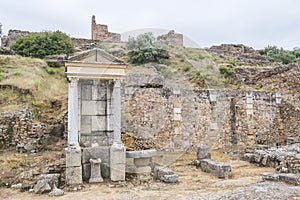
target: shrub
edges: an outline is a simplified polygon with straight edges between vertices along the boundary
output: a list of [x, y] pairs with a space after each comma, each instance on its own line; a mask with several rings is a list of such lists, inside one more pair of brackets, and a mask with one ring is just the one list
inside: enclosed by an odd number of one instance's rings
[[294, 48], [294, 50], [284, 50], [283, 48], [279, 48], [276, 46], [268, 46], [261, 50], [260, 49], [260, 54], [265, 56], [267, 60], [271, 61], [272, 62], [280, 62], [284, 64], [292, 63], [300, 61], [300, 51], [298, 48]]
[[235, 83], [236, 81], [236, 75], [234, 69], [228, 66], [224, 65], [223, 65], [219, 67], [219, 70], [222, 77], [222, 81], [225, 83]]
[[264, 86], [262, 84], [258, 83], [257, 83], [255, 88], [258, 90], [259, 90]]
[[144, 34], [138, 35], [136, 39], [132, 37], [130, 37], [127, 44], [127, 48], [131, 51], [128, 52], [130, 62], [136, 64], [143, 64], [151, 62], [162, 63], [163, 63], [165, 59], [169, 59], [169, 55], [168, 51], [160, 46], [160, 44], [154, 42], [155, 39], [152, 33], [146, 33]]
[[17, 39], [16, 42], [11, 45], [10, 48], [17, 52], [18, 54], [23, 56], [32, 57], [43, 58], [48, 55], [61, 54], [68, 54], [74, 52], [74, 46], [72, 42], [68, 36], [66, 34], [59, 31], [54, 31], [56, 32], [45, 32], [31, 33]]

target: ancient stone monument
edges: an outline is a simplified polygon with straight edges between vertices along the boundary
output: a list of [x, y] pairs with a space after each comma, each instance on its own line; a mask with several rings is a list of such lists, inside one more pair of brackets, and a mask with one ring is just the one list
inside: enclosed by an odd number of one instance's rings
[[120, 42], [121, 40], [121, 35], [117, 33], [110, 32], [108, 31], [108, 27], [107, 25], [99, 24], [96, 23], [95, 17], [93, 14], [91, 24], [91, 39], [94, 40], [102, 40], [114, 42]]
[[[125, 180], [125, 148], [121, 141], [121, 135], [120, 131], [121, 121], [121, 113], [120, 86], [119, 81], [125, 74], [125, 64], [113, 56], [98, 48], [97, 48], [80, 53], [70, 58], [70, 61], [65, 64], [67, 77], [69, 81], [68, 119], [68, 146], [66, 149], [66, 183], [70, 185], [77, 184], [81, 184], [83, 180], [100, 181], [100, 177], [109, 178], [113, 181]], [[101, 175], [97, 170], [101, 169]]]
[[178, 46], [183, 46], [183, 35], [179, 33], [175, 33], [175, 32], [176, 31], [172, 30], [167, 33], [167, 34], [159, 36], [157, 38], [158, 41], [166, 41], [170, 43], [171, 45]]

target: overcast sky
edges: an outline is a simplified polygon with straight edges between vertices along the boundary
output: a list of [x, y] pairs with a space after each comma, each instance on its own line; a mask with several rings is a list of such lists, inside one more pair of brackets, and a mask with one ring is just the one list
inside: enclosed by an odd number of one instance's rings
[[0, 2], [0, 23], [2, 23], [3, 34], [6, 35], [9, 29], [16, 29], [34, 31], [60, 30], [71, 36], [85, 38], [90, 38], [90, 32], [91, 16], [95, 14], [97, 23], [105, 24], [109, 24], [109, 31], [113, 32], [122, 33], [139, 29], [151, 28], [158, 29], [173, 29], [177, 32], [181, 33], [193, 41], [200, 47], [207, 47], [224, 43], [244, 44], [255, 48], [260, 49], [268, 45], [274, 45], [288, 49], [295, 47], [300, 47], [300, 0], [183, 0], [149, 0], [145, 1], [141, 0], [76, 0], [6, 0]]

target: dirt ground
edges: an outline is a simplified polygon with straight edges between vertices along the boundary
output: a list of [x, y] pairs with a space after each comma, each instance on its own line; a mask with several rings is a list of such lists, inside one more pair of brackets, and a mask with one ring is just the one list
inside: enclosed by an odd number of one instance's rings
[[[68, 199], [77, 200], [113, 199], [126, 199], [130, 200], [141, 199], [145, 200], [152, 199], [231, 199], [229, 194], [240, 188], [252, 186], [262, 181], [261, 176], [262, 172], [270, 172], [275, 170], [272, 168], [259, 167], [255, 165], [229, 156], [221, 152], [212, 152], [212, 158], [221, 161], [228, 163], [232, 166], [233, 177], [229, 179], [219, 179], [208, 173], [204, 173], [193, 165], [191, 165], [191, 161], [196, 158], [193, 154], [160, 154], [155, 158], [155, 162], [166, 166], [170, 168], [179, 175], [179, 183], [175, 184], [168, 184], [153, 180], [151, 176], [145, 177], [141, 176], [138, 178], [128, 179], [125, 182], [115, 183], [108, 181], [97, 184], [84, 184], [83, 189], [75, 192], [67, 192], [66, 190], [64, 195], [59, 197], [50, 197], [47, 195], [39, 195], [27, 192], [21, 192], [17, 190], [4, 188], [0, 189], [0, 199], [19, 200], [17, 199], [28, 200], [42, 200], [49, 199], [70, 200]], [[291, 187], [291, 191], [296, 192], [291, 199], [300, 199], [300, 186], [290, 186], [284, 185], [284, 187], [280, 185], [278, 188]], [[228, 198], [221, 198], [219, 197], [226, 194]], [[249, 196], [241, 199], [254, 199]], [[275, 191], [280, 192], [277, 187]], [[255, 193], [258, 191], [255, 188]]]

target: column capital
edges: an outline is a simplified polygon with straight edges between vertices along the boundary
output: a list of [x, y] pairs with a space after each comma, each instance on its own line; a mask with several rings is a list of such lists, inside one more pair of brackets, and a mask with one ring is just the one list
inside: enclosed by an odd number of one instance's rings
[[121, 81], [119, 79], [115, 79], [113, 80], [114, 84], [114, 87], [116, 87], [120, 88], [121, 86]]
[[72, 85], [76, 86], [78, 84], [79, 78], [80, 77], [68, 77], [69, 84]]

